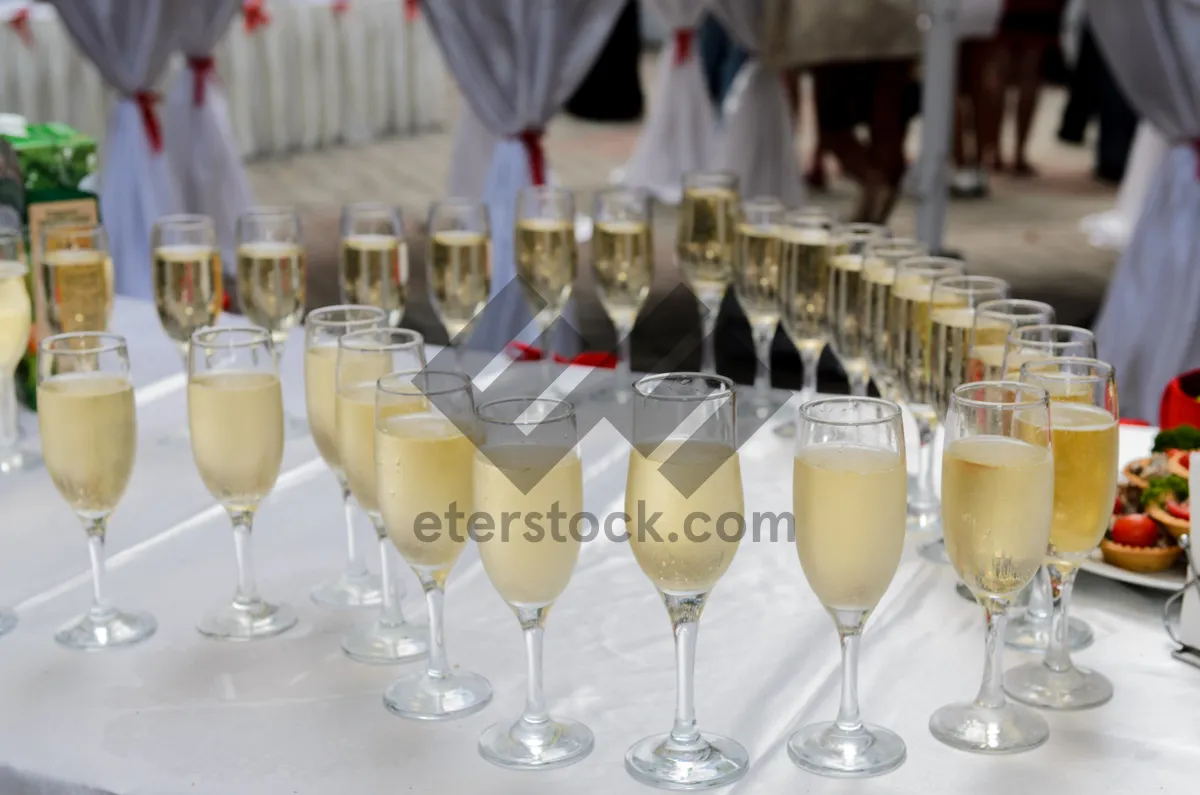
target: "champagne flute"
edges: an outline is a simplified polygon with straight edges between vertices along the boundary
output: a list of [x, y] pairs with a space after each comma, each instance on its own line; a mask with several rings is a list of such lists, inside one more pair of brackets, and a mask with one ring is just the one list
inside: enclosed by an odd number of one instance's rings
[[1054, 447], [1054, 511], [1044, 568], [1049, 571], [1054, 601], [1053, 630], [1043, 662], [1026, 663], [1008, 671], [1004, 678], [1004, 691], [1017, 701], [1034, 706], [1062, 710], [1090, 708], [1106, 703], [1113, 695], [1112, 683], [1098, 672], [1076, 667], [1071, 660], [1067, 634], [1069, 601], [1079, 565], [1102, 540], [1110, 522], [1118, 472], [1118, 402], [1113, 366], [1094, 358], [1063, 357], [1025, 362], [1021, 369], [1021, 381], [1047, 390], [1052, 404], [1051, 423]]
[[516, 235], [516, 269], [529, 307], [539, 328], [542, 353], [543, 375], [549, 385], [554, 380], [552, 328], [568, 304], [578, 266], [578, 255], [574, 224], [574, 196], [568, 189], [550, 186], [527, 186], [518, 193]]
[[868, 289], [870, 284], [864, 281], [864, 265], [868, 243], [889, 239], [890, 233], [886, 226], [864, 223], [851, 223], [842, 227], [835, 241], [835, 253], [830, 263], [827, 308], [829, 318], [831, 347], [847, 377], [852, 395], [866, 396], [870, 378], [868, 355], [871, 331]]
[[388, 313], [388, 324], [393, 326], [399, 324], [406, 302], [408, 279], [407, 248], [401, 214], [398, 208], [377, 202], [349, 203], [342, 208], [339, 271], [339, 287], [343, 303], [378, 307]]
[[942, 465], [943, 522], [946, 546], [952, 565], [983, 608], [987, 620], [986, 653], [983, 682], [974, 702], [943, 706], [930, 717], [930, 731], [939, 741], [961, 750], [996, 753], [1027, 751], [1044, 743], [1050, 734], [1046, 721], [1032, 710], [1006, 702], [1002, 686], [1004, 626], [1010, 603], [1034, 575], [1045, 554], [1050, 535], [1054, 498], [1054, 456], [1051, 452], [1049, 396], [1043, 388], [1017, 382], [969, 382], [953, 391], [946, 421], [946, 441]]
[[[20, 449], [19, 405], [16, 390], [15, 371], [29, 347], [32, 322], [32, 305], [26, 282], [28, 268], [25, 262], [23, 241], [19, 230], [0, 229], [0, 475], [29, 470], [37, 465], [37, 457]], [[0, 611], [0, 634], [4, 634], [5, 614]]]
[[496, 722], [480, 736], [479, 751], [486, 760], [501, 767], [516, 769], [548, 769], [576, 763], [591, 753], [594, 743], [592, 732], [580, 722], [549, 716], [542, 684], [542, 654], [544, 627], [551, 607], [565, 589], [578, 559], [582, 539], [574, 522], [583, 512], [582, 470], [574, 409], [569, 402], [520, 397], [485, 403], [478, 411], [482, 443], [474, 458], [474, 509], [496, 526], [500, 518], [517, 512], [527, 520], [537, 516], [549, 518], [542, 533], [475, 527], [481, 559], [492, 585], [515, 613], [525, 638], [528, 675], [526, 705], [520, 719]]
[[160, 321], [166, 334], [179, 348], [185, 371], [187, 366], [187, 350], [192, 334], [199, 329], [214, 325], [221, 312], [224, 294], [221, 265], [213, 220], [207, 216], [183, 214], [160, 217], [154, 224], [151, 235], [152, 274], [156, 307]]
[[491, 268], [490, 222], [486, 204], [470, 199], [452, 198], [433, 203], [429, 213], [429, 286], [431, 302], [440, 321], [445, 327], [458, 359], [460, 370], [462, 351], [468, 340], [472, 321], [482, 311], [490, 296]]
[[199, 621], [198, 631], [217, 640], [245, 641], [278, 635], [296, 625], [297, 617], [290, 605], [266, 603], [258, 593], [251, 556], [251, 532], [257, 508], [274, 487], [282, 462], [284, 442], [282, 395], [275, 351], [269, 331], [248, 327], [229, 327], [198, 330], [191, 339], [188, 364], [188, 416], [193, 457], [206, 488], [229, 514], [233, 527], [239, 579], [233, 600], [210, 611]]
[[799, 351], [804, 371], [800, 402], [811, 400], [816, 396], [818, 363], [829, 338], [830, 329], [826, 303], [829, 296], [830, 263], [834, 255], [838, 229], [834, 221], [827, 216], [789, 211], [778, 230], [781, 239], [779, 304], [781, 325]]
[[682, 199], [677, 230], [677, 260], [684, 280], [701, 305], [702, 329], [702, 371], [715, 373], [715, 329], [721, 303], [730, 280], [739, 210], [738, 177], [730, 172], [693, 172], [684, 173]]
[[238, 299], [242, 313], [253, 323], [269, 330], [276, 356], [282, 359], [289, 331], [301, 322], [304, 314], [306, 295], [306, 257], [302, 242], [299, 216], [292, 207], [253, 207], [238, 217], [236, 225]]
[[342, 640], [343, 652], [359, 662], [388, 664], [417, 658], [427, 654], [428, 645], [417, 629], [405, 621], [399, 601], [404, 594], [402, 582], [394, 580], [389, 549], [391, 545], [379, 508], [375, 448], [375, 413], [377, 380], [390, 372], [425, 369], [424, 338], [417, 332], [405, 329], [381, 328], [350, 332], [339, 337], [336, 365], [335, 425], [337, 454], [349, 488], [360, 507], [370, 518], [378, 538], [381, 569], [381, 606], [378, 616], [370, 624], [354, 627]]
[[[749, 762], [745, 748], [730, 738], [699, 732], [694, 713], [694, 662], [699, 619], [710, 592], [732, 562], [745, 527], [742, 487], [736, 435], [736, 394], [732, 380], [704, 373], [670, 373], [643, 377], [635, 385], [633, 426], [634, 448], [631, 452], [624, 511], [631, 516], [661, 514], [662, 533], [631, 531], [628, 539], [636, 560], [665, 602], [675, 638], [677, 693], [674, 725], [668, 734], [650, 736], [633, 745], [626, 754], [626, 770], [639, 782], [668, 789], [698, 789], [728, 785], [745, 775]], [[698, 513], [707, 518], [707, 525], [695, 520]]]
[[381, 603], [382, 596], [378, 578], [370, 573], [356, 539], [352, 496], [338, 453], [336, 427], [336, 370], [339, 340], [341, 336], [359, 330], [385, 328], [388, 322], [387, 312], [379, 307], [356, 305], [341, 305], [321, 308], [309, 313], [305, 321], [305, 390], [308, 420], [312, 437], [321, 456], [334, 474], [342, 491], [348, 557], [341, 575], [314, 588], [310, 596], [317, 605], [339, 609], [375, 606]]
[[868, 329], [867, 357], [870, 376], [883, 396], [901, 402], [903, 398], [897, 386], [898, 374], [892, 369], [890, 328], [891, 292], [895, 279], [897, 265], [906, 259], [928, 255], [928, 247], [919, 241], [903, 238], [869, 241], [865, 246], [863, 262], [863, 302], [861, 312], [862, 322]]
[[54, 640], [69, 648], [89, 650], [129, 646], [150, 638], [158, 628], [155, 619], [147, 613], [119, 611], [104, 595], [105, 573], [104, 545], [109, 517], [126, 490], [134, 465], [137, 443], [135, 403], [125, 339], [117, 335], [97, 332], [75, 332], [48, 337], [40, 344], [38, 362], [38, 416], [43, 458], [54, 485], [85, 526], [93, 578], [93, 603], [87, 614], [58, 630]]
[[54, 334], [85, 331], [102, 332], [106, 330], [113, 306], [113, 265], [108, 250], [107, 236], [102, 226], [84, 227], [67, 224], [45, 226], [42, 233], [42, 285], [49, 327]]
[[972, 276], [945, 276], [934, 281], [931, 298], [931, 338], [930, 397], [939, 421], [944, 421], [948, 408], [950, 395], [957, 386], [974, 379], [969, 377], [971, 337], [976, 327], [976, 310], [981, 303], [1007, 298], [1009, 284], [998, 277]]
[[[906, 259], [897, 264], [894, 282], [888, 300], [887, 323], [889, 367], [895, 377], [898, 390], [916, 421], [919, 437], [918, 475], [910, 491], [908, 506], [909, 529], [938, 531], [940, 526], [938, 497], [933, 484], [933, 460], [937, 415], [932, 405], [931, 386], [932, 345], [931, 330], [932, 284], [937, 278], [963, 274], [964, 266], [962, 260], [923, 256]], [[920, 547], [922, 554], [937, 562], [945, 562], [943, 546], [937, 539]]]
[[788, 743], [789, 756], [800, 767], [815, 773], [834, 776], [873, 776], [898, 768], [906, 758], [906, 747], [899, 735], [881, 727], [863, 724], [859, 714], [857, 684], [859, 642], [867, 620], [889, 586], [900, 561], [905, 535], [906, 472], [902, 412], [893, 402], [862, 397], [841, 397], [814, 401], [800, 407], [794, 468], [794, 502], [797, 552], [808, 583], [836, 624], [842, 652], [842, 693], [837, 720], [808, 726], [794, 733]]
[[751, 326], [756, 362], [753, 403], [756, 415], [761, 419], [769, 418], [780, 405], [772, 399], [770, 361], [771, 347], [779, 320], [781, 245], [779, 230], [785, 211], [783, 204], [776, 197], [757, 197], [743, 202], [735, 240], [732, 275], [735, 295]]
[[651, 204], [648, 193], [642, 188], [608, 188], [597, 193], [594, 202], [594, 234], [592, 240], [592, 264], [599, 299], [615, 328], [618, 346], [616, 379], [617, 387], [616, 396], [620, 402], [627, 402], [630, 393], [628, 387], [631, 382], [632, 334], [636, 319], [650, 292], [655, 270], [652, 228]]
[[[1096, 354], [1095, 336], [1090, 330], [1079, 327], [1053, 323], [1027, 324], [1014, 327], [1006, 337], [1001, 366], [1006, 378], [1019, 379], [1021, 366], [1026, 362], [1059, 357], [1095, 358]], [[1037, 651], [1047, 649], [1052, 629], [1053, 600], [1050, 573], [1044, 565], [1039, 570], [1029, 588], [1027, 608], [1023, 615], [1014, 620], [1006, 631], [1005, 642], [1018, 648]], [[1090, 626], [1078, 617], [1068, 617], [1068, 645], [1073, 650], [1081, 649], [1091, 644], [1094, 634]]]
[[[1055, 310], [1047, 303], [1025, 299], [1004, 298], [982, 302], [977, 307], [971, 341], [967, 380], [995, 380], [1007, 377], [1002, 365], [1007, 335], [1014, 329], [1030, 325], [1055, 323]], [[1009, 629], [1014, 625], [1010, 622]]]
[[[376, 468], [380, 514], [390, 539], [421, 582], [429, 611], [430, 641], [427, 669], [397, 679], [385, 692], [384, 705], [393, 713], [412, 719], [435, 720], [465, 717], [484, 708], [492, 698], [491, 686], [483, 676], [451, 667], [446, 656], [443, 629], [443, 593], [450, 571], [464, 550], [468, 534], [466, 526], [457, 521], [473, 514], [472, 463], [479, 438], [470, 378], [460, 373], [422, 370], [404, 370], [379, 378], [376, 390], [375, 421]], [[431, 535], [424, 523], [430, 516], [436, 521]], [[449, 526], [440, 523], [444, 516]]]

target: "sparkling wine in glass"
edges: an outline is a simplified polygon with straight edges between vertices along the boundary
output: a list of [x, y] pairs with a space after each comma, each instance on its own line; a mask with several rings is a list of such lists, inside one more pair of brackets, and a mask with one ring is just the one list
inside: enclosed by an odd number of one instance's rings
[[1006, 377], [1018, 378], [1021, 366], [1026, 362], [1049, 358], [1072, 356], [1090, 358], [1096, 356], [1096, 343], [1094, 334], [1090, 330], [1080, 327], [1051, 323], [1045, 324], [1020, 326], [1012, 329], [1006, 338], [1003, 365]]
[[133, 469], [137, 444], [135, 403], [125, 339], [117, 335], [95, 332], [75, 332], [48, 337], [40, 344], [38, 362], [38, 418], [44, 463], [56, 488], [82, 522], [87, 536], [93, 577], [93, 604], [85, 615], [60, 629], [54, 637], [61, 644], [74, 649], [93, 650], [137, 644], [154, 634], [158, 623], [147, 613], [120, 611], [106, 599], [104, 546], [109, 518], [126, 490]]
[[[544, 630], [549, 611], [568, 584], [579, 555], [581, 540], [571, 521], [583, 512], [582, 470], [574, 409], [568, 402], [520, 397], [489, 402], [478, 408], [481, 444], [474, 457], [474, 510], [491, 519], [497, 530], [475, 528], [481, 560], [493, 586], [513, 611], [521, 627], [526, 645], [528, 680], [525, 712], [516, 720], [504, 720], [489, 727], [479, 739], [480, 755], [497, 766], [516, 769], [546, 769], [573, 764], [590, 754], [594, 744], [592, 732], [580, 722], [549, 715], [542, 683], [542, 651]], [[547, 518], [543, 533], [501, 531], [501, 517], [515, 511], [525, 518], [537, 514]]]
[[278, 635], [296, 625], [297, 617], [290, 605], [268, 603], [258, 594], [251, 554], [251, 531], [259, 503], [273, 490], [282, 463], [284, 440], [282, 393], [271, 335], [266, 330], [247, 327], [228, 327], [195, 331], [190, 344], [188, 370], [188, 413], [192, 454], [201, 478], [209, 492], [227, 511], [233, 524], [238, 576], [233, 602], [216, 607], [199, 620], [198, 630], [204, 635], [218, 640], [245, 641]]
[[[359, 506], [367, 515], [376, 531], [379, 546], [382, 596], [379, 614], [371, 623], [354, 627], [342, 640], [343, 652], [359, 662], [387, 664], [414, 659], [425, 655], [429, 651], [424, 631], [406, 623], [401, 609], [402, 583], [394, 578], [389, 537], [380, 512], [376, 462], [376, 387], [379, 379], [391, 372], [421, 370], [426, 366], [423, 337], [417, 332], [405, 329], [381, 328], [350, 332], [339, 337], [336, 370], [335, 422], [337, 455], [348, 486]], [[394, 408], [399, 413], [405, 406], [416, 407], [415, 402]]]
[[930, 717], [930, 731], [943, 743], [962, 750], [989, 753], [1011, 753], [1034, 749], [1049, 737], [1048, 723], [1034, 711], [1007, 701], [1002, 687], [1004, 622], [1011, 603], [1033, 577], [1046, 554], [1054, 508], [1054, 456], [1051, 451], [1049, 396], [1044, 389], [1025, 383], [1002, 381], [965, 383], [953, 391], [946, 420], [946, 439], [942, 467], [942, 520], [947, 551], [952, 565], [983, 608], [987, 622], [986, 653], [983, 682], [974, 702], [943, 706]]
[[1067, 710], [1094, 707], [1106, 703], [1113, 695], [1112, 683], [1100, 673], [1075, 666], [1071, 660], [1068, 633], [1068, 608], [1074, 581], [1080, 565], [1099, 544], [1110, 524], [1118, 470], [1118, 411], [1116, 383], [1112, 366], [1099, 360], [1079, 357], [1062, 357], [1026, 362], [1021, 369], [1021, 381], [1045, 389], [1050, 396], [1054, 455], [1054, 511], [1044, 569], [1049, 572], [1054, 604], [1051, 638], [1043, 661], [1023, 664], [1006, 672], [1003, 685], [1009, 696], [1022, 703], [1050, 709]]
[[[931, 317], [934, 281], [945, 276], [963, 275], [965, 267], [963, 261], [949, 258], [920, 256], [906, 259], [897, 263], [894, 282], [888, 298], [887, 321], [889, 368], [894, 375], [898, 392], [916, 421], [919, 437], [918, 474], [910, 492], [908, 507], [909, 529], [936, 532], [940, 529], [939, 503], [933, 482], [934, 439], [937, 427], [937, 414], [932, 404], [932, 350]], [[922, 554], [935, 562], [945, 562], [944, 549], [939, 538], [920, 547]]]
[[[716, 522], [719, 517], [745, 517], [736, 434], [736, 395], [733, 382], [720, 376], [698, 373], [670, 373], [646, 376], [635, 384], [633, 441], [627, 482], [625, 512], [631, 516], [661, 514], [656, 534], [630, 529], [629, 543], [636, 560], [663, 600], [673, 627], [676, 653], [677, 697], [674, 723], [670, 733], [653, 735], [634, 744], [626, 754], [626, 770], [639, 782], [667, 789], [699, 789], [727, 785], [744, 776], [750, 762], [745, 748], [732, 739], [699, 731], [695, 718], [693, 673], [699, 618], [712, 590], [734, 558], [745, 522]], [[708, 523], [687, 520], [698, 512], [714, 518]]]
[[236, 224], [238, 298], [242, 312], [251, 322], [268, 330], [277, 356], [281, 358], [290, 330], [301, 323], [304, 314], [306, 297], [306, 258], [301, 236], [299, 216], [292, 207], [254, 207], [242, 214]]
[[928, 247], [916, 240], [903, 238], [871, 241], [865, 244], [862, 272], [863, 276], [863, 302], [861, 312], [862, 322], [867, 328], [867, 354], [870, 377], [880, 392], [887, 398], [902, 401], [903, 397], [897, 387], [898, 374], [892, 368], [890, 328], [891, 293], [898, 263], [907, 259], [927, 255]]
[[847, 377], [852, 395], [866, 396], [870, 380], [869, 351], [871, 328], [868, 306], [868, 283], [864, 281], [864, 266], [867, 246], [872, 242], [886, 240], [891, 236], [887, 227], [868, 223], [852, 223], [841, 227], [835, 241], [834, 255], [831, 259], [826, 304], [830, 330], [830, 345]]
[[[934, 282], [931, 300], [931, 343], [932, 347], [929, 394], [939, 420], [944, 421], [951, 393], [961, 384], [975, 379], [970, 377], [970, 353], [972, 334], [976, 327], [976, 310], [981, 303], [1006, 298], [1009, 291], [1008, 283], [996, 277], [965, 275], [943, 277]], [[989, 326], [983, 325], [980, 332], [986, 335]]]
[[772, 399], [770, 361], [771, 347], [780, 318], [780, 297], [782, 244], [779, 229], [786, 209], [776, 197], [757, 197], [743, 202], [735, 240], [732, 275], [734, 293], [750, 324], [756, 360], [753, 403], [756, 415], [761, 419], [768, 419], [783, 404]]
[[398, 208], [377, 202], [359, 202], [345, 205], [342, 210], [339, 268], [339, 285], [342, 303], [378, 307], [387, 312], [389, 325], [397, 325], [404, 311], [408, 286], [407, 248], [401, 214]]
[[[15, 371], [29, 347], [32, 322], [32, 306], [26, 280], [28, 272], [21, 233], [17, 230], [0, 229], [0, 475], [31, 470], [39, 464], [38, 456], [20, 447], [19, 406], [16, 389]], [[0, 611], [0, 634], [4, 634], [7, 625], [16, 622], [12, 614]]]
[[311, 598], [318, 605], [339, 609], [378, 606], [382, 598], [379, 579], [369, 572], [355, 529], [352, 495], [338, 456], [336, 425], [336, 372], [339, 338], [354, 331], [385, 328], [388, 322], [387, 312], [378, 307], [358, 305], [342, 305], [321, 308], [308, 314], [305, 321], [305, 392], [309, 427], [318, 451], [335, 476], [341, 488], [347, 541], [347, 558], [342, 572], [337, 578], [321, 583], [311, 593]]
[[192, 334], [199, 329], [214, 325], [221, 312], [224, 295], [221, 263], [212, 219], [205, 215], [184, 215], [161, 216], [154, 224], [151, 235], [152, 275], [156, 308], [166, 335], [179, 347], [186, 370], [187, 350]]
[[49, 327], [54, 334], [86, 331], [101, 332], [106, 330], [113, 306], [113, 265], [108, 251], [107, 236], [102, 226], [86, 227], [64, 224], [44, 227], [42, 234], [41, 280]]
[[810, 725], [793, 734], [788, 743], [789, 756], [800, 767], [814, 773], [833, 776], [873, 776], [895, 769], [906, 759], [906, 746], [897, 734], [881, 727], [864, 724], [858, 711], [857, 680], [859, 642], [867, 620], [889, 586], [900, 561], [905, 533], [906, 473], [902, 413], [896, 403], [864, 397], [839, 397], [810, 402], [799, 408], [793, 491], [797, 552], [809, 585], [834, 620], [842, 651], [842, 694], [836, 720]]
[[[1055, 320], [1054, 308], [1043, 302], [1026, 299], [1005, 298], [985, 301], [977, 307], [971, 341], [968, 368], [968, 381], [983, 380], [998, 380], [1010, 377], [1004, 370], [1004, 353], [1007, 336], [1012, 330], [1029, 325], [1052, 324]], [[1011, 375], [1014, 379], [1019, 376], [1019, 368]]]
[[[404, 675], [387, 688], [383, 702], [391, 712], [410, 719], [433, 720], [461, 718], [481, 710], [491, 701], [492, 688], [484, 677], [449, 664], [443, 630], [443, 599], [447, 578], [466, 546], [468, 535], [465, 518], [473, 514], [473, 463], [479, 439], [471, 379], [460, 373], [423, 370], [406, 370], [386, 375], [377, 382], [375, 415], [376, 461], [380, 515], [392, 543], [420, 580], [428, 606], [430, 631], [429, 656], [425, 670]], [[435, 527], [424, 525], [433, 516]]]
[[836, 224], [830, 217], [795, 212], [787, 213], [778, 231], [781, 239], [780, 262], [780, 288], [779, 299], [781, 324], [800, 354], [804, 372], [801, 401], [811, 400], [816, 395], [818, 362], [829, 340], [830, 330], [827, 307], [831, 265], [839, 232]]
[[526, 186], [518, 194], [515, 240], [516, 271], [529, 307], [538, 325], [543, 356], [543, 374], [549, 384], [554, 381], [552, 327], [567, 306], [578, 270], [578, 249], [574, 224], [574, 196], [570, 190], [552, 186]]
[[433, 307], [461, 361], [461, 353], [470, 336], [473, 321], [485, 306], [490, 296], [491, 280], [491, 251], [489, 215], [485, 203], [468, 199], [452, 198], [436, 202], [431, 206], [429, 217], [428, 287]]
[[701, 305], [703, 362], [701, 370], [716, 373], [714, 338], [716, 322], [722, 300], [731, 278], [736, 232], [739, 219], [738, 177], [730, 172], [688, 172], [683, 177], [682, 199], [677, 230], [676, 255], [683, 278]]
[[599, 298], [615, 329], [618, 346], [616, 380], [618, 401], [627, 402], [630, 395], [632, 334], [636, 319], [650, 292], [653, 283], [655, 267], [652, 234], [653, 226], [649, 194], [644, 189], [623, 187], [601, 190], [594, 199], [594, 230], [591, 243], [593, 272]]

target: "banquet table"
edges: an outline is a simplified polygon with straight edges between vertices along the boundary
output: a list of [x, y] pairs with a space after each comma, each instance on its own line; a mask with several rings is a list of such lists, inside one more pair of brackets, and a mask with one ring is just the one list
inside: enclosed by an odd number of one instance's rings
[[[417, 664], [390, 667], [356, 664], [340, 652], [339, 637], [361, 614], [324, 611], [309, 603], [308, 590], [340, 566], [344, 543], [337, 487], [309, 439], [288, 440], [280, 483], [261, 507], [255, 529], [255, 561], [262, 593], [297, 607], [301, 625], [282, 636], [249, 644], [218, 643], [199, 636], [193, 625], [204, 609], [233, 593], [234, 560], [229, 521], [203, 490], [186, 445], [163, 444], [160, 437], [183, 421], [186, 411], [177, 354], [158, 329], [150, 306], [127, 301], [118, 307], [116, 327], [128, 334], [138, 395], [139, 451], [132, 483], [110, 526], [109, 591], [118, 604], [155, 613], [159, 634], [139, 647], [90, 655], [56, 646], [52, 631], [85, 608], [90, 594], [83, 533], [42, 470], [2, 479], [0, 497], [10, 553], [0, 560], [0, 600], [17, 607], [22, 622], [0, 644], [0, 793], [283, 795], [317, 793], [639, 793], [649, 791], [623, 772], [623, 754], [634, 740], [668, 730], [675, 702], [671, 631], [661, 602], [624, 545], [601, 536], [584, 544], [572, 582], [551, 614], [545, 644], [547, 698], [552, 713], [581, 720], [595, 731], [596, 750], [577, 766], [531, 774], [495, 769], [476, 753], [477, 736], [494, 721], [515, 717], [523, 705], [525, 664], [518, 624], [489, 581], [471, 544], [450, 577], [446, 601], [446, 634], [451, 663], [486, 675], [496, 691], [493, 705], [466, 719], [430, 724], [395, 718], [380, 703], [385, 685]], [[860, 690], [864, 719], [895, 729], [908, 744], [908, 761], [883, 779], [856, 782], [814, 777], [793, 766], [785, 751], [787, 736], [802, 724], [832, 718], [837, 709], [839, 657], [833, 625], [805, 583], [792, 543], [748, 536], [704, 612], [695, 673], [700, 728], [734, 737], [750, 750], [751, 770], [726, 792], [1007, 794], [1025, 791], [1131, 793], [1193, 791], [1200, 764], [1200, 671], [1173, 660], [1159, 618], [1163, 596], [1083, 574], [1076, 590], [1077, 613], [1093, 625], [1097, 641], [1076, 660], [1106, 673], [1116, 685], [1114, 701], [1096, 710], [1047, 714], [1052, 738], [1038, 750], [1009, 758], [964, 754], [937, 743], [926, 728], [930, 713], [945, 703], [974, 696], [984, 660], [982, 610], [955, 595], [953, 570], [921, 559], [911, 537], [892, 585], [868, 626], [862, 647]], [[791, 444], [764, 427], [740, 447], [747, 511], [785, 511], [791, 508]], [[628, 446], [620, 434], [603, 423], [583, 440], [585, 510], [602, 515], [621, 510]], [[294, 414], [304, 410], [299, 333], [289, 343], [283, 366], [285, 403]], [[1151, 430], [1121, 428], [1122, 460], [1149, 449]], [[424, 615], [416, 581], [405, 571], [409, 617]]]

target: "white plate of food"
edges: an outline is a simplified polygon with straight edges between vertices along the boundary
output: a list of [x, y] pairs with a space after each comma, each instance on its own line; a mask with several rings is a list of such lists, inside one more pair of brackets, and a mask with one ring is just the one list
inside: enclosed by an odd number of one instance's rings
[[1167, 592], [1179, 591], [1185, 585], [1185, 569], [1179, 564], [1165, 571], [1148, 573], [1135, 572], [1112, 565], [1104, 561], [1101, 553], [1097, 548], [1080, 566], [1081, 570], [1099, 576], [1137, 586]]

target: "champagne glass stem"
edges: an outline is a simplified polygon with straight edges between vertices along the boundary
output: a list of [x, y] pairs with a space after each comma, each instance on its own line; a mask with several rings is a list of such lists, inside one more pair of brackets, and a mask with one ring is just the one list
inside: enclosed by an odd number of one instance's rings
[[623, 322], [615, 325], [617, 340], [617, 371], [620, 389], [628, 389], [629, 376], [632, 370], [632, 335], [633, 325]]
[[1003, 655], [1004, 649], [1003, 638], [1006, 621], [1005, 608], [994, 604], [990, 607], [985, 607], [985, 614], [987, 621], [987, 631], [985, 644], [986, 654], [983, 681], [975, 702], [977, 706], [994, 709], [1002, 708], [1006, 702], [1002, 684], [1003, 676]]
[[719, 295], [715, 301], [709, 300], [703, 300], [700, 307], [702, 323], [702, 359], [701, 372], [717, 374], [715, 354], [715, 336], [716, 324], [720, 303]]
[[692, 596], [679, 596], [663, 594], [672, 624], [675, 641], [677, 685], [677, 697], [674, 724], [667, 743], [674, 749], [682, 750], [699, 748], [702, 743], [695, 716], [694, 705], [694, 666], [699, 617], [707, 594]]
[[1042, 620], [1050, 618], [1053, 610], [1052, 584], [1048, 566], [1041, 566], [1038, 571], [1031, 585], [1027, 613], [1030, 617]]
[[553, 341], [551, 331], [553, 324], [553, 318], [547, 316], [544, 311], [537, 316], [539, 331], [538, 343], [541, 353], [541, 367], [543, 380], [547, 389], [553, 384], [556, 378], [554, 363]]
[[516, 611], [523, 631], [526, 650], [527, 674], [527, 685], [526, 706], [520, 722], [527, 727], [536, 727], [548, 723], [549, 719], [543, 687], [543, 642], [546, 608], [520, 608]]
[[770, 357], [774, 328], [771, 324], [756, 324], [752, 329], [756, 363], [754, 387], [756, 401], [763, 403], [768, 402], [771, 383]]
[[917, 482], [914, 502], [921, 504], [933, 503], [936, 499], [933, 481], [934, 461], [934, 439], [936, 427], [936, 414], [923, 408], [918, 408], [912, 411], [918, 427], [919, 450]]
[[277, 366], [281, 367], [284, 355], [286, 343], [288, 338], [288, 332], [284, 331], [272, 331], [271, 334]]
[[868, 393], [870, 379], [867, 373], [859, 369], [854, 369], [852, 373], [848, 373], [848, 379], [852, 396], [865, 397]]
[[803, 371], [802, 393], [808, 401], [815, 397], [817, 390], [817, 369], [823, 346], [800, 345], [799, 350]]
[[444, 589], [435, 576], [418, 574], [425, 594], [429, 618], [429, 653], [427, 671], [429, 677], [439, 679], [449, 676], [451, 672], [445, 650], [443, 615]]
[[385, 532], [380, 532], [379, 546], [380, 550], [382, 603], [380, 623], [386, 626], [399, 626], [405, 623], [401, 606], [393, 581], [389, 551], [390, 541]]
[[464, 344], [465, 340], [459, 339], [452, 339], [449, 343], [453, 349], [455, 360], [455, 367], [458, 372], [465, 372], [465, 361]]
[[354, 506], [352, 502], [352, 493], [342, 478], [342, 489], [343, 503], [347, 540], [347, 557], [345, 573], [345, 577], [350, 580], [356, 580], [366, 577], [368, 573], [364, 554], [357, 542], [354, 523]]
[[839, 628], [839, 635], [842, 657], [841, 695], [839, 709], [835, 724], [839, 731], [850, 734], [859, 734], [863, 729], [859, 707], [857, 685], [859, 650], [861, 635], [857, 632], [848, 632]]
[[0, 373], [0, 458], [3, 454], [16, 449], [19, 440], [19, 417], [18, 404], [14, 374], [10, 372]]
[[1070, 657], [1068, 637], [1069, 623], [1068, 606], [1078, 568], [1071, 567], [1064, 572], [1056, 566], [1047, 566], [1053, 597], [1054, 607], [1051, 633], [1044, 664], [1054, 672], [1061, 673], [1071, 670], [1073, 664]]
[[89, 552], [93, 583], [93, 602], [89, 612], [91, 620], [98, 624], [108, 623], [115, 611], [105, 598], [106, 564], [104, 546], [106, 531], [106, 518], [96, 518], [87, 521], [87, 529]]
[[234, 601], [235, 606], [245, 608], [255, 605], [261, 602], [257, 589], [252, 557], [252, 549], [250, 544], [253, 518], [253, 510], [230, 511], [233, 524], [238, 576], [238, 581]]

